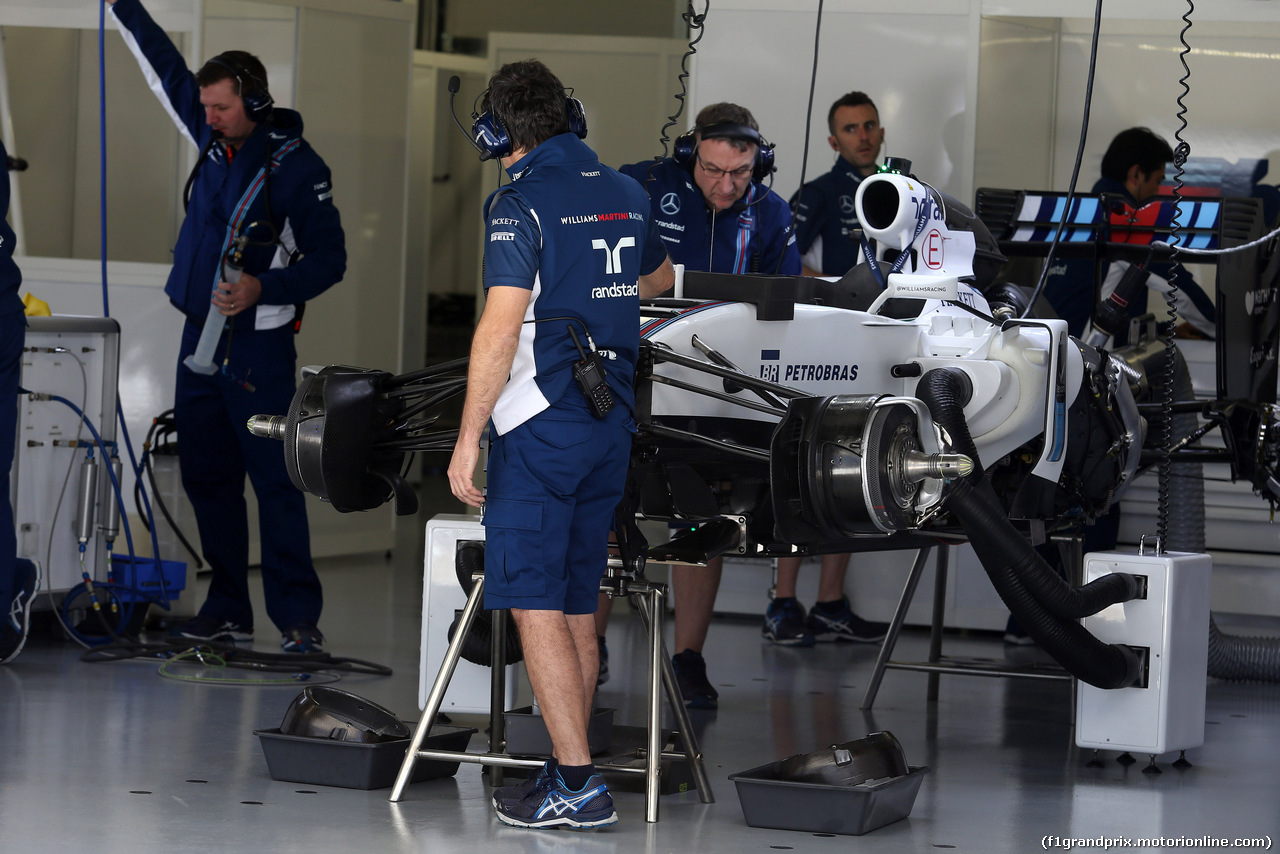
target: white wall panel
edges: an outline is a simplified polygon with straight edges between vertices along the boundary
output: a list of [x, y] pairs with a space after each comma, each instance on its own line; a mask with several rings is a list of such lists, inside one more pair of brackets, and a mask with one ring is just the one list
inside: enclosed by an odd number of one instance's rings
[[[915, 175], [961, 200], [971, 197], [977, 58], [977, 17], [969, 15], [967, 1], [904, 6], [906, 11], [890, 13], [851, 11], [852, 3], [828, 4], [822, 22], [806, 181], [832, 168], [835, 156], [827, 142], [826, 114], [832, 102], [849, 90], [864, 90], [877, 105], [886, 134], [884, 154], [910, 158]], [[738, 103], [754, 112], [764, 136], [778, 145], [774, 190], [788, 198], [799, 186], [816, 18], [802, 3], [781, 10], [769, 3], [767, 8], [726, 8], [720, 5], [710, 14], [696, 60], [696, 88], [691, 110], [722, 100]]]
[[[416, 364], [417, 355], [402, 353], [406, 324], [421, 323], [421, 318], [405, 317], [399, 308], [405, 303], [404, 278], [409, 88], [412, 47], [412, 8], [395, 17], [303, 9], [300, 17], [298, 57], [298, 108], [304, 117], [307, 139], [332, 169], [334, 198], [345, 230], [348, 265], [345, 280], [309, 304], [298, 346], [299, 364], [347, 364], [399, 372], [407, 359]], [[322, 516], [313, 514], [312, 548], [323, 548], [326, 539], [344, 543], [346, 551], [385, 549], [393, 545], [394, 515], [390, 505], [365, 513], [339, 514], [326, 507]]]
[[296, 72], [298, 37], [298, 9], [242, 0], [206, 0], [202, 32], [203, 47], [198, 56], [203, 60], [229, 50], [243, 50], [252, 53], [262, 61], [268, 76], [268, 87], [277, 106], [294, 108], [296, 103]]
[[1041, 188], [1049, 186], [1056, 111], [1055, 104], [1057, 65], [1058, 21], [1054, 19], [1018, 19], [984, 18], [982, 22], [975, 147], [974, 188], [989, 187]]
[[[1258, 106], [1273, 104], [1280, 98], [1280, 23], [1239, 24], [1206, 22], [1195, 24], [1187, 37], [1194, 51], [1187, 60], [1191, 70], [1190, 93], [1186, 98], [1188, 128], [1183, 137], [1192, 145], [1192, 156], [1220, 157], [1233, 161], [1243, 158], [1280, 157], [1280, 144], [1271, 110]], [[1086, 190], [1098, 176], [1102, 155], [1114, 134], [1126, 128], [1144, 124], [1174, 143], [1182, 67], [1179, 61], [1180, 4], [1171, 4], [1159, 18], [1141, 21], [1104, 20], [1095, 77], [1090, 134], [1080, 176]], [[1064, 190], [1068, 182], [1082, 114], [1092, 20], [1066, 19], [1063, 23], [1054, 180]], [[1280, 179], [1280, 167], [1273, 170], [1273, 181]]]
[[[588, 127], [587, 142], [605, 164], [615, 167], [652, 158], [660, 153], [659, 133], [668, 116], [676, 110], [675, 92], [680, 59], [687, 46], [677, 39], [567, 36], [506, 33], [493, 33], [490, 38], [490, 58], [493, 69], [507, 62], [537, 56], [584, 102]], [[682, 127], [668, 133], [674, 139]]]

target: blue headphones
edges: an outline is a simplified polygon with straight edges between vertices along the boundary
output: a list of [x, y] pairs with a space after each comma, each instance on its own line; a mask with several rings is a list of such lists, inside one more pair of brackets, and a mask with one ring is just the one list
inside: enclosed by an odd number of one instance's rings
[[[504, 157], [512, 153], [512, 144], [508, 133], [491, 110], [480, 115], [472, 114], [473, 121], [471, 131], [471, 137], [480, 154], [480, 161]], [[565, 98], [565, 106], [569, 131], [581, 140], [587, 137], [587, 127], [584, 107], [581, 101], [571, 96]]]
[[752, 168], [752, 181], [761, 182], [776, 170], [774, 144], [767, 142], [758, 131], [749, 126], [730, 122], [721, 122], [705, 126], [697, 127], [677, 137], [673, 144], [673, 161], [691, 172], [696, 161], [698, 139], [722, 139], [735, 140], [755, 144], [757, 148]]
[[242, 99], [247, 117], [256, 124], [263, 121], [270, 115], [274, 102], [264, 82], [245, 67], [234, 54], [225, 52], [209, 59], [206, 63], [217, 65], [229, 71], [238, 83], [238, 93]]

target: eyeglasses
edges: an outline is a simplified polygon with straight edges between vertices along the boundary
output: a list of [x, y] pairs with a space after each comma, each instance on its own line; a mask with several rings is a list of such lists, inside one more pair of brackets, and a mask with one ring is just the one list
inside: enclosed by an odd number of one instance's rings
[[705, 173], [714, 180], [718, 181], [726, 174], [730, 176], [732, 181], [737, 181], [749, 177], [753, 169], [753, 164], [748, 164], [732, 170], [727, 170], [717, 167], [707, 165], [701, 158], [699, 153], [696, 154], [697, 161]]

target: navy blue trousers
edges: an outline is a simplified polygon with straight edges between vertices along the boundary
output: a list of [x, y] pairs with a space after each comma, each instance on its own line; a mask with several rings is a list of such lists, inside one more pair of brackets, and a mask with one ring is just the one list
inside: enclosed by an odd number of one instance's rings
[[255, 414], [286, 415], [295, 390], [296, 354], [291, 326], [264, 331], [224, 333], [213, 362], [221, 366], [230, 343], [229, 372], [256, 387], [252, 393], [222, 373], [202, 377], [183, 366], [181, 361], [194, 351], [201, 329], [188, 321], [184, 326], [175, 390], [175, 415], [179, 438], [179, 458], [183, 485], [195, 512], [203, 552], [214, 573], [201, 614], [251, 627], [254, 621], [247, 579], [249, 540], [247, 511], [244, 492], [246, 474], [257, 496], [262, 559], [262, 579], [268, 616], [282, 632], [297, 624], [316, 626], [322, 609], [322, 587], [312, 564], [304, 496], [288, 479], [282, 442], [250, 435], [245, 424]]
[[17, 545], [12, 506], [10, 502], [10, 472], [14, 456], [18, 406], [17, 393], [21, 372], [21, 356], [24, 344], [26, 325], [25, 315], [21, 312], [11, 312], [0, 317], [0, 605], [6, 609], [13, 598], [14, 567]]

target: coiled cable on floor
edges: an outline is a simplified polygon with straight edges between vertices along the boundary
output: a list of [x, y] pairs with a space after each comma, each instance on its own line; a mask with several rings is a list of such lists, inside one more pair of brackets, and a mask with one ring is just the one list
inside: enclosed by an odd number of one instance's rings
[[393, 672], [390, 667], [358, 659], [333, 656], [327, 652], [315, 653], [268, 653], [240, 647], [233, 643], [176, 638], [165, 643], [152, 643], [123, 641], [104, 645], [83, 652], [80, 657], [85, 663], [99, 663], [144, 658], [170, 659], [178, 657], [188, 658], [193, 649], [216, 660], [216, 666], [266, 672], [293, 673], [327, 671], [339, 671], [389, 677]]

